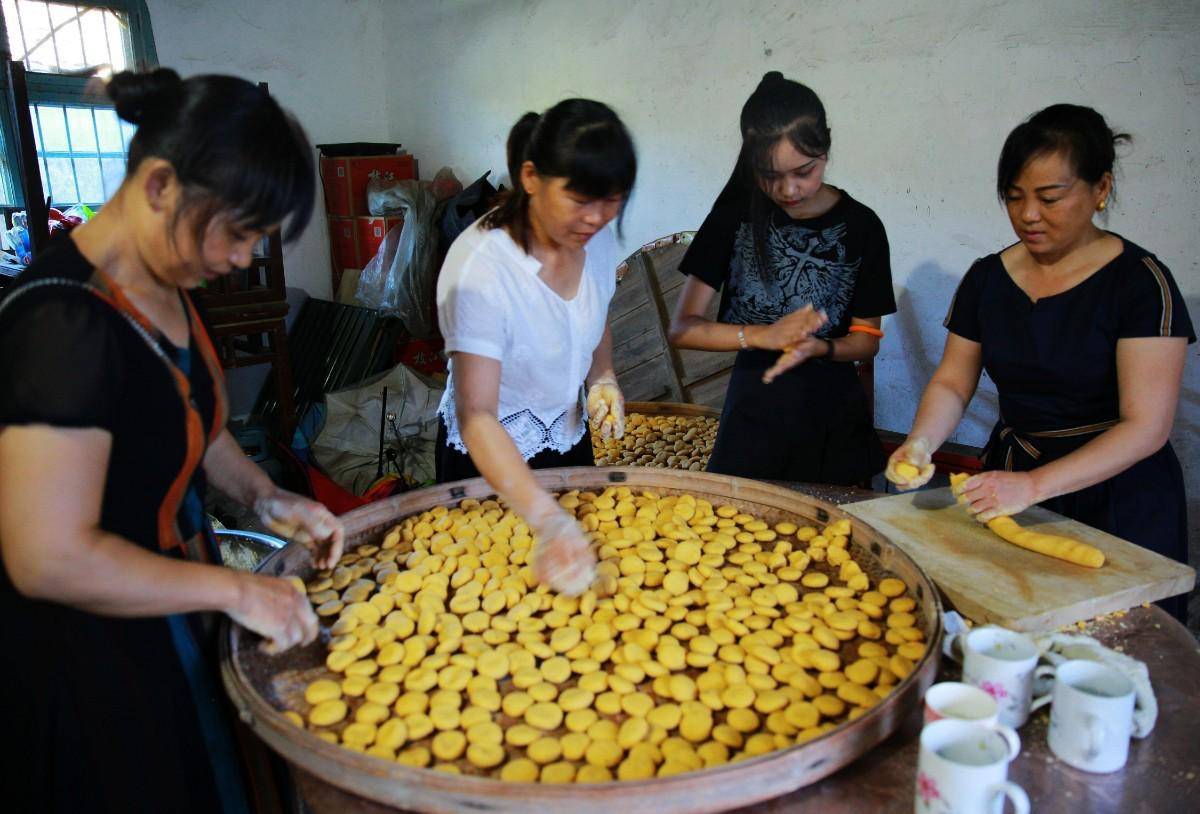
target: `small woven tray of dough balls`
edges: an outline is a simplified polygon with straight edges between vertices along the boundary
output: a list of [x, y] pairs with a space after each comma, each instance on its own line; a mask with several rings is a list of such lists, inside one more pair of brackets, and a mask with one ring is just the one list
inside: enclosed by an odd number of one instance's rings
[[717, 417], [643, 413], [633, 412], [627, 415], [624, 436], [620, 439], [602, 440], [598, 433], [593, 432], [592, 440], [595, 463], [599, 466], [641, 466], [699, 471], [704, 470], [711, 454], [719, 423]]

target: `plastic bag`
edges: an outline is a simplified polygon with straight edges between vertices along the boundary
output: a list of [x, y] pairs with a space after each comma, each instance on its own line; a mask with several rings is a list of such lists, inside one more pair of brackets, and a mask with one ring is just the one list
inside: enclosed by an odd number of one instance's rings
[[13, 213], [12, 219], [13, 227], [7, 230], [0, 230], [0, 241], [5, 255], [4, 262], [10, 265], [22, 267], [28, 265], [32, 260], [31, 244], [28, 231], [27, 218], [25, 211]]
[[414, 180], [390, 181], [373, 178], [367, 186], [368, 209], [374, 215], [404, 214], [404, 223], [389, 231], [377, 253], [363, 268], [354, 297], [359, 304], [399, 318], [409, 334], [416, 338], [428, 338], [437, 330], [434, 319], [435, 275], [434, 261], [437, 235], [433, 224], [437, 200], [427, 185]]

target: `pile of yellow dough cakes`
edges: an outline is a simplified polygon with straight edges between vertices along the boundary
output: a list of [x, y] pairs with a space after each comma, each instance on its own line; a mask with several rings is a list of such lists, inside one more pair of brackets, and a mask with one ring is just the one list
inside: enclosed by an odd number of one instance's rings
[[593, 457], [597, 466], [613, 465], [649, 467], [704, 471], [710, 456], [719, 426], [719, 419], [714, 417], [646, 414], [634, 412], [627, 416], [624, 435], [620, 438], [603, 439], [594, 431], [592, 437]]
[[850, 522], [841, 519], [821, 529], [782, 521], [773, 526], [728, 504], [717, 506], [687, 494], [668, 496], [622, 488], [560, 494], [559, 501], [592, 535], [600, 562], [593, 589], [576, 598], [553, 593], [535, 582], [530, 563], [535, 543], [526, 524], [495, 500], [464, 500], [455, 508], [438, 507], [405, 519], [377, 545], [362, 545], [304, 586], [318, 613], [330, 626], [325, 676], [312, 680], [284, 715], [330, 743], [390, 761], [449, 772], [483, 774], [514, 782], [585, 783], [670, 776], [736, 761], [805, 742], [865, 713], [911, 672], [926, 651], [914, 601], [898, 578], [882, 578], [876, 585], [850, 553]]

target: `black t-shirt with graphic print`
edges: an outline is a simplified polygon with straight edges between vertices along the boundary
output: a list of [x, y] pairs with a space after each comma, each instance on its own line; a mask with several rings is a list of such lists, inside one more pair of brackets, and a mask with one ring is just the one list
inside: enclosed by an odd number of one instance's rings
[[896, 307], [891, 281], [889, 249], [885, 229], [874, 212], [841, 189], [839, 199], [831, 209], [816, 218], [794, 219], [772, 202], [765, 232], [765, 254], [769, 267], [767, 275], [760, 272], [759, 252], [755, 249], [748, 197], [715, 205], [698, 231], [679, 266], [681, 272], [695, 277], [722, 292], [718, 321], [734, 324], [769, 324], [809, 303], [828, 314], [828, 322], [817, 334], [828, 338], [846, 335], [851, 317], [872, 318], [895, 313]]

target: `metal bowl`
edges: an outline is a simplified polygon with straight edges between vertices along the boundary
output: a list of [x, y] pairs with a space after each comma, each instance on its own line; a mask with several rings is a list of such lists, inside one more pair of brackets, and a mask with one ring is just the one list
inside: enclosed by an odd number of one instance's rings
[[243, 571], [254, 571], [269, 556], [287, 545], [286, 541], [280, 538], [257, 532], [223, 528], [213, 530], [221, 550], [223, 562], [226, 566]]

